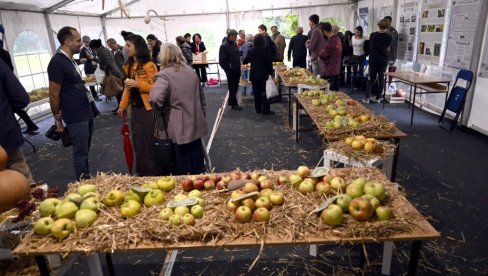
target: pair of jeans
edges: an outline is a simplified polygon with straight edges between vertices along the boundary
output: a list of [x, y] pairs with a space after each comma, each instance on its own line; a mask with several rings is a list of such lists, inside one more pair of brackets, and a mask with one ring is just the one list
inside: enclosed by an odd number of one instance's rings
[[252, 85], [254, 93], [254, 97], [255, 109], [257, 113], [265, 112], [269, 112], [270, 110], [270, 104], [267, 103], [266, 90], [266, 81], [268, 80], [252, 80]]
[[312, 68], [312, 72], [314, 76], [320, 75], [320, 62], [322, 62], [318, 59], [316, 60], [312, 60], [311, 63]]
[[232, 73], [226, 73], [227, 77], [228, 86], [229, 94], [228, 104], [231, 106], [238, 106], [237, 93], [239, 85], [240, 78], [240, 74]]
[[77, 181], [81, 179], [86, 179], [90, 178], [88, 159], [91, 142], [91, 138], [93, 133], [93, 119], [88, 120], [80, 122], [72, 123], [67, 124], [68, 132], [72, 143], [73, 149], [73, 162], [76, 179]]
[[384, 72], [386, 71], [387, 65], [388, 64], [377, 64], [371, 63], [373, 64], [369, 64], [369, 77], [366, 98], [370, 98], [373, 94], [378, 100], [381, 96], [382, 92], [384, 88]]

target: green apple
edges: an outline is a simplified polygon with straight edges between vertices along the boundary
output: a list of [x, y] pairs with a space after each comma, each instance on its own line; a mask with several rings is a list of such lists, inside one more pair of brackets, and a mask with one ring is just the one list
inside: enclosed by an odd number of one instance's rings
[[124, 198], [124, 202], [126, 202], [130, 200], [137, 201], [135, 202], [141, 203], [142, 201], [142, 199], [140, 195], [136, 192], [132, 190], [129, 190], [125, 196]]
[[66, 196], [63, 201], [66, 202], [72, 202], [81, 204], [83, 198], [84, 197], [77, 193], [71, 193], [67, 195]]
[[159, 189], [159, 187], [157, 183], [158, 182], [151, 181], [147, 181], [149, 182], [145, 182], [142, 186], [143, 188], [152, 189]]
[[333, 177], [330, 182], [331, 187], [336, 191], [344, 193], [346, 190], [346, 183], [342, 177], [336, 176], [337, 177]]
[[187, 225], [189, 225], [194, 226], [196, 223], [195, 218], [192, 214], [188, 213], [184, 215], [183, 215], [182, 219], [184, 224]]
[[363, 188], [358, 184], [351, 184], [347, 186], [346, 191], [347, 195], [348, 195], [353, 199], [359, 197], [361, 197], [363, 194]]
[[174, 214], [176, 214], [182, 216], [188, 213], [190, 213], [190, 209], [186, 206], [179, 206], [174, 209]]
[[58, 206], [55, 212], [55, 216], [58, 218], [65, 218], [70, 219], [74, 218], [75, 215], [78, 210], [78, 206], [74, 203], [69, 201], [65, 202], [64, 202], [59, 205]]
[[309, 176], [311, 174], [311, 170], [306, 166], [302, 166], [304, 165], [297, 167], [297, 173], [301, 178], [305, 178]]
[[301, 182], [303, 181], [302, 177], [301, 177], [297, 174], [291, 174], [289, 177], [289, 181], [293, 186], [298, 187]]
[[273, 190], [269, 188], [264, 188], [266, 189], [262, 189], [260, 192], [260, 196], [264, 196], [269, 198], [270, 196], [273, 192]]
[[83, 228], [87, 227], [91, 225], [96, 221], [97, 217], [97, 213], [94, 211], [90, 209], [82, 209], [78, 211], [77, 210], [75, 217], [75, 224], [77, 228]]
[[318, 193], [328, 195], [332, 192], [332, 188], [330, 184], [325, 182], [319, 182], [315, 185], [315, 189]]
[[160, 178], [159, 178], [157, 182], [158, 187], [162, 190], [168, 192], [175, 188], [176, 184], [176, 180], [174, 177], [170, 176], [164, 176]]
[[169, 220], [170, 217], [174, 214], [172, 209], [168, 207], [167, 207], [162, 210], [161, 209], [160, 215], [160, 219], [165, 220]]
[[182, 216], [178, 215], [179, 214], [175, 214], [173, 215], [169, 218], [169, 222], [173, 225], [178, 226], [182, 224], [183, 223]]
[[192, 215], [196, 218], [201, 218], [203, 216], [204, 210], [202, 206], [200, 205], [195, 205], [191, 207], [191, 211], [190, 209]]
[[108, 206], [116, 206], [122, 204], [122, 203], [124, 199], [123, 194], [121, 191], [117, 190], [111, 190], [108, 195], [104, 198], [103, 202]]
[[284, 194], [280, 192], [274, 192], [270, 194], [269, 198], [271, 203], [274, 205], [280, 206], [284, 204], [285, 201]]
[[78, 187], [76, 192], [82, 196], [90, 192], [96, 192], [96, 186], [92, 184], [85, 184]]
[[98, 213], [100, 208], [100, 203], [98, 199], [94, 197], [90, 197], [90, 198], [85, 199], [80, 206], [80, 209], [88, 209]]
[[393, 212], [392, 208], [384, 206], [379, 206], [381, 207], [376, 208], [375, 212], [378, 218], [378, 219], [383, 220], [389, 220], [393, 218]]
[[198, 198], [202, 198], [202, 192], [199, 190], [195, 189], [191, 191], [188, 194], [188, 198], [196, 197]]
[[198, 202], [195, 204], [202, 206], [204, 206], [205, 200], [203, 198], [199, 197], [197, 197]]
[[50, 233], [50, 230], [54, 221], [51, 217], [43, 217], [36, 221], [35, 225], [34, 226], [34, 232], [39, 235], [46, 235]]
[[239, 205], [245, 206], [251, 209], [252, 212], [255, 208], [256, 208], [254, 200], [251, 198], [247, 198], [242, 200], [241, 199], [241, 204]]
[[272, 206], [272, 204], [268, 197], [259, 197], [255, 202], [255, 206], [256, 208], [260, 208], [262, 207], [268, 209], [270, 209]]
[[235, 216], [237, 220], [238, 221], [242, 223], [249, 222], [251, 221], [252, 217], [252, 212], [250, 208], [246, 206], [241, 206], [237, 208], [235, 212]]
[[95, 192], [89, 192], [84, 195], [83, 196], [83, 200], [84, 200], [90, 197], [93, 197], [99, 200], [100, 198], [100, 197], [99, 193]]
[[146, 195], [144, 199], [144, 203], [146, 207], [149, 207], [154, 206], [160, 204], [164, 202], [165, 198], [163, 191], [162, 191], [158, 189], [154, 189]]
[[255, 210], [253, 214], [253, 218], [255, 222], [269, 222], [270, 218], [270, 214], [269, 210], [263, 207], [260, 207]]
[[175, 202], [176, 201], [178, 201], [183, 200], [188, 198], [188, 196], [184, 194], [181, 193], [177, 195], [174, 197]]
[[299, 192], [305, 195], [308, 194], [313, 193], [315, 189], [313, 183], [309, 181], [304, 181], [299, 184]]
[[51, 235], [56, 238], [58, 239], [62, 239], [68, 237], [74, 229], [74, 224], [71, 219], [65, 218], [60, 218], [53, 222], [53, 223], [50, 229], [51, 231]]
[[375, 197], [371, 195], [367, 194], [366, 194], [361, 197], [364, 198], [365, 198], [369, 200], [373, 208], [373, 210], [376, 210], [381, 204], [379, 200]]
[[336, 226], [342, 224], [343, 220], [343, 210], [340, 206], [333, 204], [332, 204], [322, 211], [321, 215], [322, 221], [326, 224], [330, 226]]
[[61, 200], [60, 200], [56, 198], [50, 198], [43, 200], [39, 205], [39, 210], [42, 217], [54, 216], [52, 215], [54, 215], [57, 208], [61, 203]]
[[385, 189], [384, 184], [378, 181], [368, 181], [364, 186], [364, 192], [365, 194], [369, 194], [374, 196], [381, 202], [384, 200], [385, 196]]
[[141, 205], [138, 201], [132, 200], [128, 200], [128, 201], [121, 205], [121, 210], [120, 210], [122, 218], [130, 218], [135, 216], [141, 212]]
[[346, 194], [341, 194], [337, 196], [336, 200], [336, 204], [340, 207], [341, 207], [344, 213], [347, 213], [349, 209], [349, 206], [352, 200], [350, 196]]
[[355, 179], [350, 183], [356, 185], [360, 185], [362, 189], [363, 187], [364, 189], [364, 185], [367, 183], [367, 179], [363, 177], [360, 177]]
[[235, 201], [235, 202], [229, 200], [227, 203], [227, 207], [230, 211], [235, 212], [238, 207], [240, 206], [240, 202], [239, 201]]

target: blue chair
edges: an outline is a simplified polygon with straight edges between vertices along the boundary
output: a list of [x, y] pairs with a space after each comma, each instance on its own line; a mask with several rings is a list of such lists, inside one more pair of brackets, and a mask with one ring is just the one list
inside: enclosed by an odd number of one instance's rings
[[[457, 75], [456, 79], [450, 94], [442, 112], [440, 117], [439, 122], [440, 127], [450, 132], [452, 132], [456, 127], [458, 123], [458, 119], [464, 108], [465, 104], [466, 96], [470, 88], [474, 75], [472, 71], [466, 70], [460, 70]], [[456, 113], [451, 124], [445, 122], [446, 112], [447, 110]], [[459, 79], [462, 79], [466, 81], [466, 86], [464, 87], [457, 85]]]
[[350, 88], [352, 87], [352, 92], [356, 91], [355, 90], [355, 80], [361, 84], [361, 87], [365, 86], [368, 80], [368, 78], [367, 74], [365, 74], [366, 71], [369, 63], [368, 60], [365, 59], [359, 66], [358, 71], [352, 73], [350, 79], [351, 79]]

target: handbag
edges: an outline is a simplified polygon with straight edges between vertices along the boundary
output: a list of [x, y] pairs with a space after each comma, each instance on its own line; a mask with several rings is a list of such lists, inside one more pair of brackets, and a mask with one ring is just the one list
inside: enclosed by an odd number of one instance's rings
[[159, 135], [158, 122], [158, 116], [159, 115], [155, 114], [155, 121], [154, 154], [154, 158], [156, 165], [160, 167], [165, 166], [173, 166], [175, 162], [175, 156], [174, 145], [172, 141], [169, 137], [167, 130], [167, 126], [165, 120], [165, 114], [161, 107], [161, 113], [164, 131], [167, 138], [165, 139], [160, 139], [158, 133]]
[[281, 95], [280, 95], [275, 83], [274, 82], [271, 76], [270, 75], [268, 79], [266, 82], [266, 95], [267, 103], [270, 104], [281, 102]]
[[109, 70], [107, 70], [107, 73], [103, 81], [103, 90], [106, 97], [118, 96], [123, 90], [124, 89], [122, 80], [111, 74]]

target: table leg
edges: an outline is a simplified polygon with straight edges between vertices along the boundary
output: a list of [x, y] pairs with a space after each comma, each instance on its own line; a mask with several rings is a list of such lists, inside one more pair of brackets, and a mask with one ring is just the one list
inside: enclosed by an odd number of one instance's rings
[[35, 256], [36, 262], [37, 262], [40, 273], [41, 276], [49, 276], [50, 274], [46, 259], [43, 255], [37, 255], [39, 256]]
[[115, 276], [115, 273], [113, 265], [112, 258], [110, 253], [106, 253], [105, 256], [106, 260], [109, 273], [110, 276]]
[[[178, 250], [170, 250], [172, 251], [168, 251], [168, 253], [166, 257], [165, 262], [161, 271], [160, 275], [169, 276], [171, 275], [174, 264], [175, 263], [178, 252]], [[164, 270], [164, 275], [163, 273]]]
[[412, 90], [413, 86], [411, 84], [410, 87], [410, 91], [409, 96], [408, 107], [410, 108], [412, 94]]
[[395, 182], [396, 178], [397, 165], [398, 161], [400, 144], [400, 138], [395, 138], [394, 141], [395, 145], [395, 149], [393, 159], [392, 169], [391, 174], [391, 179], [389, 179], [393, 182]]
[[383, 252], [382, 263], [382, 275], [390, 275], [391, 264], [393, 248], [394, 244], [392, 241], [388, 241], [384, 242]]
[[300, 115], [299, 108], [300, 110], [300, 105], [298, 101], [299, 100], [295, 101], [294, 109], [295, 121], [294, 120], [295, 126], [295, 142], [298, 143], [299, 137], [299, 119]]
[[291, 109], [291, 87], [288, 87], [288, 112], [289, 126], [292, 126]]
[[358, 247], [360, 252], [358, 253], [360, 254], [359, 265], [360, 268], [363, 269], [365, 264], [365, 250], [364, 246], [366, 245], [363, 244], [359, 244]]
[[418, 240], [412, 242], [412, 246], [411, 250], [409, 266], [407, 275], [410, 276], [416, 275], [416, 271], [420, 254], [421, 245], [422, 245], [420, 240]]
[[414, 87], [413, 95], [412, 106], [411, 117], [411, 121], [410, 125], [412, 126], [413, 124], [413, 120], [415, 107], [416, 95], [417, 88], [417, 84], [415, 84]]
[[309, 249], [309, 253], [311, 256], [316, 257], [318, 254], [318, 245], [316, 244], [311, 244]]

